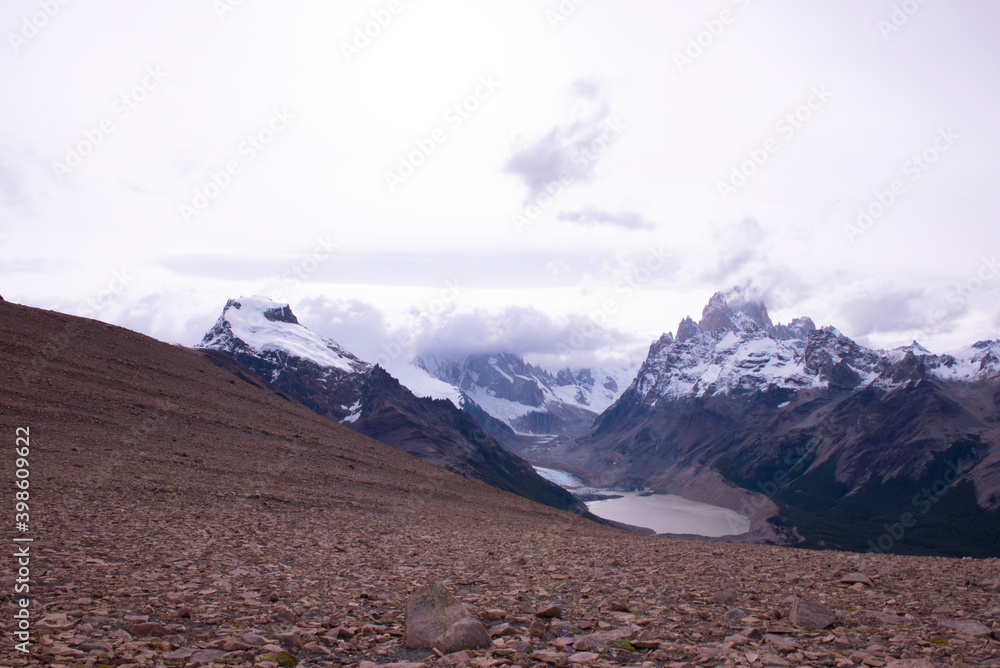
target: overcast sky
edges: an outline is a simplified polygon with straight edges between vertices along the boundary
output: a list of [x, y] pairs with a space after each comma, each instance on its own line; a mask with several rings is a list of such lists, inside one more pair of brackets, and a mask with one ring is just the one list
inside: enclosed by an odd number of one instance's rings
[[229, 297], [261, 293], [290, 303], [303, 323], [372, 360], [383, 351], [498, 348], [567, 363], [643, 354], [650, 341], [701, 309], [713, 292], [749, 282], [764, 292], [774, 321], [806, 314], [876, 348], [919, 342], [939, 352], [1000, 334], [1000, 189], [996, 184], [1000, 146], [1000, 4], [986, 0], [805, 2], [801, 0], [567, 0], [322, 2], [318, 0], [177, 0], [161, 3], [6, 0], [0, 10], [0, 258], [0, 295], [11, 301], [101, 318], [170, 341], [193, 345], [212, 324]]

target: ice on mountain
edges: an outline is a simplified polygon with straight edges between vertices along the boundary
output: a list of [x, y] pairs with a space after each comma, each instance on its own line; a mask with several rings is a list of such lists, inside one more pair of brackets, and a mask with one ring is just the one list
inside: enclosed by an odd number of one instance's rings
[[276, 303], [266, 297], [255, 296], [229, 300], [216, 324], [200, 343], [201, 347], [224, 348], [241, 343], [251, 350], [260, 353], [282, 351], [290, 357], [307, 360], [321, 367], [331, 367], [346, 372], [353, 372], [364, 369], [367, 365], [345, 351], [335, 342], [312, 332], [299, 324], [288, 305]]

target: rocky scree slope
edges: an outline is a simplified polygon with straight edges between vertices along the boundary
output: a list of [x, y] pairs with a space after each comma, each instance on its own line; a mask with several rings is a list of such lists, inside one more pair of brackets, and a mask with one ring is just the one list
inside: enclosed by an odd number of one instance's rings
[[[279, 661], [323, 668], [404, 664], [411, 666], [687, 666], [721, 664], [740, 666], [1000, 666], [1000, 560], [965, 560], [805, 551], [771, 546], [703, 543], [648, 537], [603, 526], [444, 471], [338, 425], [256, 383], [243, 381], [191, 351], [95, 321], [4, 303], [0, 305], [0, 405], [11, 444], [16, 426], [31, 428], [32, 644], [27, 656], [12, 649], [13, 617], [0, 619], [0, 663], [7, 666], [277, 666]], [[404, 647], [406, 599], [419, 588], [440, 580], [467, 605], [493, 636], [490, 648], [445, 656]], [[822, 605], [833, 616], [828, 627], [816, 630], [792, 611], [795, 600]], [[14, 577], [0, 573], [0, 604], [9, 609]], [[0, 475], [12, 480], [13, 458], [0, 458]]]

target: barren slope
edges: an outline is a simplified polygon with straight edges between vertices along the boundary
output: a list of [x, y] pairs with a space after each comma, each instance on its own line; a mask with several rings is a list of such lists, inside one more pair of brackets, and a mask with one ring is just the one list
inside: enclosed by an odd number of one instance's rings
[[[962, 665], [1000, 665], [996, 635], [999, 630], [998, 560], [952, 560], [804, 551], [776, 547], [710, 544], [652, 538], [611, 529], [459, 477], [347, 430], [253, 383], [243, 382], [194, 352], [100, 323], [0, 302], [0, 397], [7, 456], [0, 458], [0, 478], [12, 489], [15, 427], [31, 428], [31, 521], [28, 533], [4, 532], [9, 549], [15, 536], [32, 536], [32, 639], [29, 657], [13, 650], [12, 576], [0, 582], [5, 631], [0, 642], [0, 665], [37, 665], [253, 665], [275, 648], [291, 651], [306, 665], [354, 665], [364, 660], [436, 662], [430, 651], [405, 651], [399, 638], [406, 595], [421, 584], [444, 579], [461, 600], [474, 604], [487, 625], [511, 624], [492, 649], [462, 659], [493, 665], [566, 664], [571, 640], [586, 648], [579, 635], [602, 628], [619, 629], [631, 640], [614, 648], [592, 640], [593, 656], [578, 654], [575, 663], [665, 665], [689, 661], [707, 665], [879, 665], [905, 655]], [[792, 596], [823, 602], [837, 615], [833, 627], [817, 633], [793, 628], [785, 620]], [[541, 638], [528, 634], [536, 604], [558, 602], [563, 614]], [[849, 587], [840, 578], [862, 570], [873, 582]]]

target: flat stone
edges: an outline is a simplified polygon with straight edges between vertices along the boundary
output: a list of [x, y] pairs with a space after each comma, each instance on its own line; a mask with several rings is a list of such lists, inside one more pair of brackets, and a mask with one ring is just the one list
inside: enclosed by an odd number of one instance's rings
[[538, 617], [545, 618], [561, 618], [563, 613], [559, 605], [550, 603], [547, 603], [540, 606], [536, 609], [534, 614]]
[[939, 621], [939, 625], [974, 637], [981, 638], [989, 637], [992, 632], [990, 628], [975, 620], [960, 619], [958, 620], [943, 620]]
[[630, 629], [616, 629], [618, 630], [601, 631], [576, 637], [573, 642], [573, 648], [578, 651], [588, 651], [602, 648], [610, 641], [627, 638], [631, 639], [635, 633]]
[[715, 593], [713, 597], [714, 601], [719, 604], [726, 604], [731, 603], [737, 600], [737, 593], [735, 589], [729, 588], [727, 589], [721, 590]]
[[186, 660], [194, 654], [195, 650], [188, 648], [180, 648], [178, 649], [164, 653], [161, 658], [174, 661], [179, 660]]
[[473, 656], [469, 651], [464, 650], [462, 651], [456, 652], [446, 655], [440, 659], [440, 663], [441, 663], [447, 666], [457, 666], [461, 664], [467, 664], [472, 660]]
[[876, 611], [868, 612], [868, 616], [884, 624], [893, 625], [899, 625], [906, 621], [904, 617], [898, 615]]
[[76, 625], [76, 621], [68, 619], [66, 614], [56, 613], [46, 615], [36, 624], [40, 627], [49, 629], [55, 631], [66, 631], [71, 629]]
[[778, 648], [779, 650], [787, 652], [792, 652], [799, 649], [799, 645], [793, 639], [780, 635], [770, 634], [766, 634], [763, 639]]
[[278, 664], [282, 668], [291, 668], [298, 665], [298, 659], [290, 653], [282, 650], [283, 651], [272, 652], [258, 656], [257, 661], [271, 661]]
[[845, 575], [840, 579], [840, 583], [849, 585], [858, 584], [866, 585], [870, 587], [874, 586], [873, 582], [865, 575], [859, 572], [853, 572]]
[[800, 600], [793, 603], [788, 617], [790, 622], [797, 627], [802, 628], [816, 630], [822, 630], [832, 625], [835, 620], [835, 614], [827, 607], [817, 603], [802, 601]]
[[541, 618], [536, 618], [531, 623], [528, 630], [529, 635], [533, 637], [540, 637], [546, 633], [549, 629], [549, 624]]
[[592, 652], [577, 652], [568, 656], [568, 661], [571, 663], [580, 663], [584, 664], [596, 661], [600, 658], [599, 654]]
[[194, 652], [188, 659], [186, 666], [188, 668], [196, 668], [210, 664], [224, 656], [226, 652], [218, 650], [210, 650], [207, 649]]
[[152, 636], [161, 637], [169, 635], [171, 632], [164, 626], [158, 623], [144, 622], [142, 623], [134, 624], [128, 628], [129, 634], [135, 636]]
[[516, 635], [518, 631], [508, 623], [504, 622], [489, 629], [488, 634], [493, 638]]
[[796, 632], [794, 627], [782, 622], [775, 622], [773, 623], [766, 624], [764, 631], [765, 633], [778, 634], [791, 634]]
[[297, 615], [285, 606], [276, 606], [271, 613], [271, 618], [273, 621], [280, 622], [285, 624], [292, 625], [297, 622]]
[[550, 650], [539, 650], [534, 652], [530, 655], [530, 659], [557, 666], [563, 666], [567, 664], [566, 655]]
[[929, 660], [925, 659], [904, 659], [900, 660], [895, 660], [887, 663], [886, 668], [937, 668], [936, 664]]
[[261, 646], [265, 644], [265, 639], [261, 636], [255, 633], [251, 632], [247, 632], [241, 636], [241, 640], [251, 646]]

